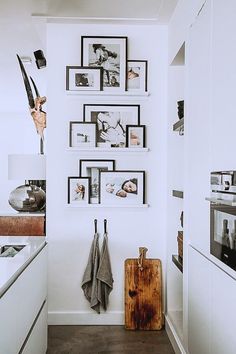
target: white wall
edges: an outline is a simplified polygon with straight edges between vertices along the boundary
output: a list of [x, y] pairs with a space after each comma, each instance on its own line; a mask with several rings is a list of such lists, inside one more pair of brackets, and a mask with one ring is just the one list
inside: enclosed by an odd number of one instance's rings
[[[167, 28], [162, 26], [108, 25], [55, 24], [51, 23], [48, 27], [48, 61], [49, 65], [48, 78], [48, 154], [47, 233], [49, 241], [49, 323], [60, 324], [80, 324], [84, 323], [95, 324], [123, 324], [124, 299], [123, 294], [124, 282], [123, 265], [126, 258], [138, 257], [138, 246], [145, 246], [149, 249], [148, 257], [161, 259], [165, 268], [166, 200], [166, 105], [167, 83]], [[65, 65], [80, 65], [80, 35], [115, 35], [128, 36], [128, 58], [133, 59], [147, 59], [149, 63], [149, 89], [151, 93], [150, 97], [138, 98], [131, 97], [69, 96], [65, 94]], [[73, 120], [82, 120], [82, 103], [136, 103], [141, 105], [141, 123], [147, 125], [147, 144], [151, 151], [145, 154], [85, 153], [73, 153], [66, 151], [68, 144], [68, 121]], [[78, 174], [77, 165], [79, 158], [112, 158], [116, 160], [117, 169], [138, 169], [147, 171], [147, 202], [151, 206], [146, 209], [125, 208], [101, 209], [88, 208], [82, 209], [70, 208], [66, 207], [67, 197], [67, 177]], [[81, 281], [93, 235], [93, 219], [98, 218], [98, 226], [101, 234], [103, 230], [102, 222], [105, 217], [108, 221], [109, 243], [114, 279], [114, 289], [110, 296], [110, 304], [108, 312], [104, 315], [96, 315], [90, 308], [82, 293], [81, 286]]]
[[45, 50], [46, 35], [43, 21], [33, 22], [30, 16], [30, 7], [29, 0], [24, 0], [17, 3], [14, 1], [0, 2], [0, 46], [1, 50], [0, 61], [0, 96], [1, 98], [0, 111], [1, 135], [0, 140], [0, 164], [1, 168], [0, 179], [1, 190], [0, 201], [0, 210], [2, 213], [15, 211], [8, 205], [8, 197], [11, 190], [24, 183], [24, 181], [8, 181], [8, 154], [13, 153], [39, 153], [39, 139], [32, 119], [28, 109], [28, 102], [19, 65], [16, 56], [16, 52], [21, 56], [30, 56], [32, 59], [32, 65], [25, 65], [26, 72], [32, 76], [38, 88], [41, 95], [46, 95], [46, 69], [38, 70], [34, 61], [33, 51], [40, 49]]
[[206, 0], [179, 0], [169, 23], [169, 37], [168, 41], [169, 45], [169, 63], [171, 63], [175, 56], [186, 39], [188, 35], [188, 31], [190, 26], [195, 20], [199, 11]]

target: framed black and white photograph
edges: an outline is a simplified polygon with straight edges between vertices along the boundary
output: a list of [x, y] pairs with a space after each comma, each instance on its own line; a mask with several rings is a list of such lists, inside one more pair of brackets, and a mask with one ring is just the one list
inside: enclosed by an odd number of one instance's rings
[[100, 171], [100, 189], [99, 200], [101, 204], [106, 205], [140, 205], [145, 203], [145, 171], [112, 171], [114, 172], [106, 171]]
[[89, 160], [79, 160], [79, 172], [80, 176], [85, 177], [90, 177], [90, 202], [91, 204], [95, 204], [99, 203], [99, 185], [100, 171], [111, 171], [115, 170], [115, 160], [103, 160], [99, 159], [95, 160], [91, 160], [87, 159]]
[[126, 147], [131, 148], [144, 148], [145, 146], [145, 125], [139, 125], [141, 126], [133, 125], [127, 125], [126, 128]]
[[86, 122], [71, 121], [69, 124], [69, 147], [88, 148], [92, 148], [96, 147], [96, 123], [90, 122]]
[[147, 91], [147, 78], [148, 62], [145, 60], [128, 60], [127, 77], [127, 83], [128, 91], [133, 92], [139, 93], [143, 93]]
[[103, 67], [103, 87], [104, 91], [119, 92], [125, 91], [127, 88], [127, 37], [98, 36], [81, 36], [81, 65], [85, 66], [94, 67]]
[[122, 104], [83, 104], [83, 120], [86, 122], [91, 122], [96, 123], [96, 139], [98, 147], [111, 147], [124, 148], [126, 145], [126, 125], [140, 125], [140, 105]]
[[101, 67], [94, 68], [90, 67], [74, 66], [66, 66], [66, 90], [69, 91], [101, 91], [103, 88], [103, 68]]
[[68, 204], [78, 205], [82, 205], [89, 204], [90, 196], [90, 178], [88, 177], [68, 177]]

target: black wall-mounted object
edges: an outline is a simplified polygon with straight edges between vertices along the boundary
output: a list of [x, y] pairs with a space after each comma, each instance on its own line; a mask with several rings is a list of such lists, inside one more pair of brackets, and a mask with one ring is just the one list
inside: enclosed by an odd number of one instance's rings
[[46, 67], [46, 59], [42, 50], [38, 50], [34, 52], [34, 54], [36, 61], [37, 68], [40, 69]]

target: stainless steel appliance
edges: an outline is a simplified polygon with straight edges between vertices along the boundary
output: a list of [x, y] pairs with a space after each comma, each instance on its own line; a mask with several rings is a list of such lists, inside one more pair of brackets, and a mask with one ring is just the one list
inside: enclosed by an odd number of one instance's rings
[[236, 171], [220, 171], [211, 173], [211, 197], [206, 199], [210, 201], [210, 218], [211, 222], [210, 229], [210, 253], [219, 259], [233, 269], [236, 270]]

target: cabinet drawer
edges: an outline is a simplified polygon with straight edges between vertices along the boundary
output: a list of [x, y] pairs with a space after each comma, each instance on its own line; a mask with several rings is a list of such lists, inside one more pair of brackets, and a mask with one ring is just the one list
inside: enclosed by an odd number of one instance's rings
[[38, 254], [22, 273], [3, 296], [0, 300], [0, 334], [1, 332], [0, 341], [0, 353], [9, 354], [17, 354], [22, 346], [27, 335], [46, 297], [47, 291], [47, 247], [44, 247], [42, 251]]
[[47, 303], [45, 302], [38, 317], [36, 322], [33, 327], [29, 337], [28, 337], [25, 345], [23, 349], [19, 354], [45, 354], [47, 349]]

